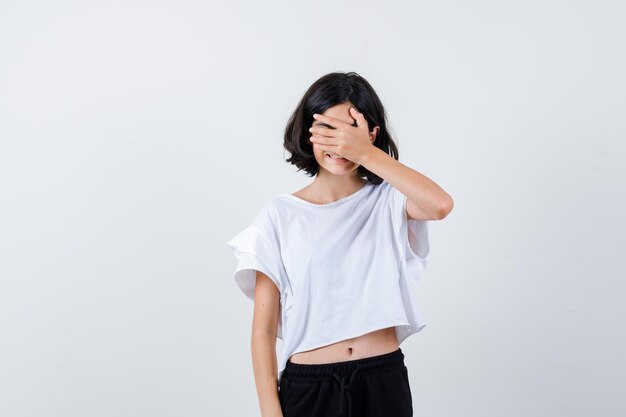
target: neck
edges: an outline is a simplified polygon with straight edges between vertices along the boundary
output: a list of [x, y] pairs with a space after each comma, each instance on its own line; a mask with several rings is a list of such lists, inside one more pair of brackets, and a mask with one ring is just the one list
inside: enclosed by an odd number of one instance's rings
[[314, 180], [311, 184], [311, 190], [320, 196], [326, 196], [330, 200], [335, 200], [351, 194], [357, 191], [365, 185], [366, 180], [362, 179], [357, 175], [349, 175], [343, 176], [335, 175], [325, 171], [320, 171]]

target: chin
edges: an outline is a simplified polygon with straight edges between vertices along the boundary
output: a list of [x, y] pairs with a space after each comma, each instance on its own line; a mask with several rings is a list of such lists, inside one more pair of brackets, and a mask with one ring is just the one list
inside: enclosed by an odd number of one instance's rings
[[355, 171], [357, 167], [353, 166], [352, 168], [342, 168], [324, 167], [324, 169], [331, 173], [335, 175], [341, 176], [345, 176], [350, 175]]
[[325, 170], [335, 175], [346, 175], [350, 174], [356, 170], [360, 165], [354, 163], [354, 162], [350, 161], [346, 163], [334, 163], [331, 161], [327, 161], [325, 160], [321, 161], [317, 158], [318, 165]]

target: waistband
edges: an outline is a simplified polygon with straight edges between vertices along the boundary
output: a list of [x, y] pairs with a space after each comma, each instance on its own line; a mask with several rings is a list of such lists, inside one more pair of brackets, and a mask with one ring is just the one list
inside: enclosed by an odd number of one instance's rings
[[363, 376], [393, 370], [403, 366], [405, 356], [400, 347], [397, 350], [384, 354], [377, 355], [359, 359], [336, 362], [317, 364], [307, 364], [293, 363], [288, 359], [282, 376], [300, 381], [311, 382], [321, 382], [336, 379], [338, 375], [354, 375], [358, 369], [358, 375]]

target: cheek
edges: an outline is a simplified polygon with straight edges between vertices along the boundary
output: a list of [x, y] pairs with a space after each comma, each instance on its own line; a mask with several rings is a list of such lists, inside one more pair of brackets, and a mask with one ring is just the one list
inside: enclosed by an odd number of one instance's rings
[[324, 158], [324, 150], [321, 149], [317, 146], [313, 145], [313, 150], [314, 154], [318, 160], [323, 160]]

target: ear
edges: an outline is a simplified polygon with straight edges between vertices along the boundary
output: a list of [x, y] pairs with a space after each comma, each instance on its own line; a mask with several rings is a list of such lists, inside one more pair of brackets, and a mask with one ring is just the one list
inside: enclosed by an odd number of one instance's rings
[[377, 136], [380, 129], [379, 126], [375, 126], [370, 133], [370, 141], [372, 144], [375, 140]]

